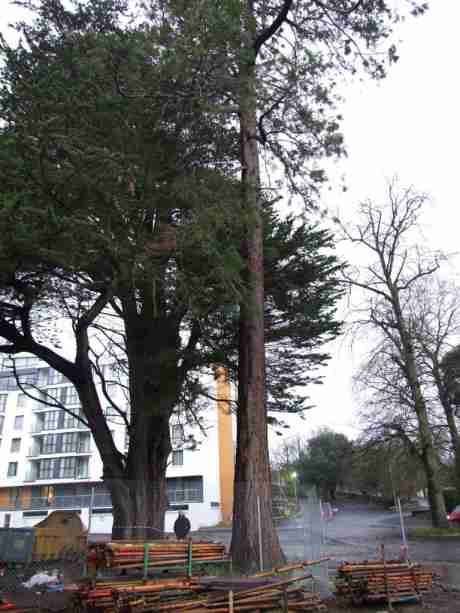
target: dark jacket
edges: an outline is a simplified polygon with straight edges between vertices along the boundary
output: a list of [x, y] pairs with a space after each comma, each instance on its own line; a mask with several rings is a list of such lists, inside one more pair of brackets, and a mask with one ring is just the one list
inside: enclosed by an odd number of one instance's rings
[[174, 524], [174, 531], [177, 539], [183, 539], [187, 536], [190, 531], [191, 527], [190, 521], [188, 519], [185, 515], [179, 515]]

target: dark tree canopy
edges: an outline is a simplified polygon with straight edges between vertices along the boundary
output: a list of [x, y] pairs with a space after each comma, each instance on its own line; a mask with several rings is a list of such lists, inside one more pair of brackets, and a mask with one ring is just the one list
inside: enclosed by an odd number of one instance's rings
[[[291, 215], [284, 219], [267, 205], [264, 215], [265, 325], [265, 336], [267, 367], [268, 412], [299, 412], [310, 407], [304, 387], [321, 382], [319, 368], [330, 358], [325, 344], [340, 334], [341, 324], [337, 319], [337, 305], [343, 291], [339, 282], [339, 275], [343, 267], [334, 252], [333, 236], [330, 232], [317, 226], [305, 224]], [[208, 333], [213, 345], [221, 351], [221, 360], [229, 369], [232, 376], [236, 378], [238, 361], [238, 328], [236, 324], [238, 310], [234, 308], [217, 313], [218, 319], [210, 318]]]
[[[0, 333], [3, 353], [32, 352], [62, 373], [75, 385], [104, 465], [104, 477], [113, 497], [115, 526], [160, 526], [166, 503], [164, 481], [167, 458], [170, 452], [169, 419], [178, 404], [193, 409], [201, 389], [197, 373], [219, 362], [235, 363], [237, 321], [232, 315], [243, 298], [241, 236], [251, 222], [241, 206], [240, 182], [235, 178], [238, 138], [234, 127], [190, 92], [190, 75], [165, 50], [164, 31], [156, 25], [121, 26], [122, 3], [95, 0], [75, 4], [75, 11], [65, 9], [60, 2], [45, 0], [39, 3], [34, 24], [19, 26], [23, 41], [16, 48], [1, 42], [3, 88], [0, 92], [1, 143], [0, 152], [0, 231]], [[316, 346], [337, 334], [335, 276], [340, 266], [330, 250], [333, 241], [327, 232], [278, 218], [266, 204], [267, 284], [272, 298], [267, 303], [267, 330], [274, 365], [272, 375], [274, 408], [294, 409], [288, 388], [298, 381], [296, 371], [310, 381], [307, 369], [327, 358]], [[128, 378], [127, 405], [114, 408], [126, 422], [131, 442], [126, 455], [116, 449], [96, 391], [100, 361], [115, 357]], [[55, 341], [50, 321], [62, 318], [71, 320], [75, 346], [73, 359], [66, 358]], [[274, 376], [282, 361], [290, 364], [291, 378]], [[229, 329], [228, 353], [221, 333]]]
[[322, 429], [314, 436], [308, 440], [307, 445], [302, 451], [298, 460], [297, 469], [301, 485], [314, 485], [323, 498], [334, 500], [337, 487], [343, 485], [351, 470], [352, 464], [352, 454], [353, 446], [346, 436], [328, 429]]
[[[0, 115], [2, 122], [0, 169], [2, 184], [0, 223], [3, 238], [0, 250], [1, 279], [0, 334], [6, 341], [0, 351], [12, 354], [26, 350], [36, 355], [64, 374], [77, 388], [84, 414], [104, 463], [104, 477], [113, 497], [115, 526], [151, 526], [158, 530], [166, 505], [164, 478], [170, 447], [169, 419], [176, 406], [192, 396], [191, 373], [213, 359], [208, 347], [200, 346], [200, 320], [216, 307], [239, 300], [241, 260], [238, 248], [242, 217], [237, 211], [239, 188], [232, 175], [235, 136], [232, 130], [177, 97], [180, 79], [173, 80], [160, 60], [161, 48], [153, 33], [140, 28], [120, 28], [117, 12], [104, 14], [107, 3], [90, 2], [72, 13], [55, 2], [42, 2], [38, 21], [20, 27], [24, 40], [16, 49], [1, 43], [3, 88], [0, 93]], [[126, 457], [116, 449], [96, 391], [95, 363], [102, 353], [124, 355], [128, 378], [128, 404], [117, 411], [127, 424], [131, 442]], [[72, 360], [64, 358], [47, 333], [50, 317], [71, 319], [76, 353]]]

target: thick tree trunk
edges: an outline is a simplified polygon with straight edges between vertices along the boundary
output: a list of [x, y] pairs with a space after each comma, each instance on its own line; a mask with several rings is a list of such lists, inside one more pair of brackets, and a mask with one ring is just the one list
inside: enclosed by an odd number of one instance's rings
[[418, 421], [420, 443], [422, 450], [422, 460], [427, 481], [428, 495], [431, 511], [432, 521], [433, 527], [449, 527], [440, 478], [440, 466], [438, 454], [435, 448], [429, 422], [426, 406], [418, 382], [414, 382], [416, 402], [415, 400], [415, 408]]
[[422, 460], [427, 481], [428, 497], [430, 505], [433, 526], [445, 528], [449, 526], [440, 477], [440, 466], [438, 454], [435, 448], [431, 431], [426, 407], [419, 384], [415, 382], [416, 406], [416, 411], [419, 427], [419, 434], [422, 451]]
[[419, 379], [412, 340], [407, 330], [400, 303], [398, 294], [393, 285], [392, 289], [394, 309], [401, 341], [406, 378], [411, 392], [418, 424], [418, 430], [421, 449], [421, 456], [427, 482], [427, 486], [433, 526], [447, 528], [449, 526], [440, 477], [440, 465], [438, 453], [435, 447], [426, 405]]
[[[148, 400], [145, 393], [139, 394], [143, 400], [143, 404], [131, 407], [131, 412], [137, 416], [133, 421], [129, 451], [127, 457], [116, 449], [106, 420], [103, 413], [94, 383], [89, 376], [76, 385], [85, 414], [103, 462], [103, 479], [111, 495], [113, 514], [112, 538], [117, 539], [142, 538], [149, 539], [162, 538], [164, 531], [164, 517], [168, 505], [166, 489], [166, 466], [171, 449], [169, 421], [174, 403], [168, 395], [169, 404], [165, 406], [164, 399], [162, 404], [157, 396], [152, 396]], [[138, 380], [145, 392], [145, 383]]]
[[432, 523], [433, 527], [444, 528], [448, 528], [449, 526], [443, 493], [439, 478], [439, 464], [437, 454], [433, 447], [429, 446], [422, 454], [422, 459], [425, 471], [427, 481], [428, 499], [430, 504]]
[[446, 417], [451, 440], [452, 449], [454, 454], [455, 468], [455, 479], [457, 491], [460, 495], [460, 438], [454, 414], [452, 408], [448, 409], [450, 410], [445, 410]]
[[163, 537], [165, 512], [167, 508], [166, 479], [165, 471], [161, 470], [154, 471], [148, 466], [138, 466], [135, 479], [105, 479], [111, 495], [113, 510], [113, 518], [112, 539], [121, 539], [140, 538], [145, 539], [159, 539]]
[[444, 411], [451, 441], [451, 446], [454, 457], [456, 491], [460, 494], [460, 438], [450, 394], [443, 376], [441, 367], [437, 353], [432, 352], [429, 356], [433, 365], [432, 373], [435, 381], [440, 401]]
[[149, 419], [139, 431], [139, 435], [135, 437], [131, 444], [133, 450], [128, 456], [126, 467], [122, 474], [112, 471], [109, 466], [104, 467], [104, 480], [111, 494], [113, 510], [113, 519], [112, 538], [117, 539], [142, 538], [149, 539], [158, 539], [163, 537], [164, 529], [164, 516], [168, 505], [166, 483], [166, 470], [168, 457], [171, 451], [169, 429], [169, 415], [159, 418]]
[[239, 389], [237, 419], [237, 443], [232, 540], [232, 557], [236, 567], [247, 572], [261, 567], [270, 568], [284, 561], [272, 515], [272, 491], [268, 448], [265, 378], [264, 305], [263, 233], [259, 184], [259, 166], [257, 142], [255, 79], [255, 64], [248, 62], [241, 68], [241, 103], [240, 110], [243, 202], [249, 223], [247, 235], [243, 248], [246, 261], [247, 294], [245, 302], [241, 305], [239, 339]]
[[454, 455], [455, 473], [455, 480], [457, 491], [460, 495], [460, 438], [456, 420], [453, 408], [449, 394], [444, 384], [439, 364], [436, 359], [434, 362], [434, 375], [436, 383], [438, 389], [438, 393], [445, 415], [451, 441], [451, 447]]

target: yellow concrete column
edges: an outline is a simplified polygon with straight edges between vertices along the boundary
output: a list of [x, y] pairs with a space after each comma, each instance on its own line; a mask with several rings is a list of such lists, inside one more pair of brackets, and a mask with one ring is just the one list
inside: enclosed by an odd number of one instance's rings
[[221, 366], [217, 366], [214, 371], [216, 381], [218, 424], [219, 466], [220, 496], [220, 504], [223, 521], [231, 521], [233, 508], [234, 466], [234, 451], [232, 429], [232, 418], [230, 402], [230, 384], [227, 369]]

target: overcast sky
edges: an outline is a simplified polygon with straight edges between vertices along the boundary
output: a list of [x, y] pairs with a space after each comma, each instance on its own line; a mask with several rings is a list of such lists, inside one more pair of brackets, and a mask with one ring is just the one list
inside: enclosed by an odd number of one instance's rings
[[[342, 109], [344, 117], [343, 129], [348, 151], [348, 158], [335, 164], [337, 174], [345, 173], [348, 193], [325, 193], [325, 200], [330, 207], [339, 211], [342, 218], [352, 220], [357, 201], [369, 197], [377, 201], [383, 201], [386, 179], [397, 174], [401, 183], [429, 193], [432, 201], [423, 218], [423, 230], [433, 248], [440, 248], [451, 253], [459, 251], [460, 212], [459, 208], [460, 174], [458, 148], [460, 141], [460, 84], [457, 75], [457, 63], [460, 56], [460, 38], [457, 33], [460, 20], [460, 1], [436, 0], [424, 17], [408, 21], [400, 27], [398, 33], [402, 41], [399, 46], [400, 60], [391, 70], [387, 78], [379, 83], [354, 83], [343, 92], [347, 99]], [[351, 391], [351, 376], [358, 362], [362, 343], [356, 342], [354, 353], [350, 349], [349, 343], [340, 338], [334, 345], [334, 357], [325, 371], [324, 385], [312, 390], [312, 397], [318, 408], [308, 412], [306, 421], [296, 420], [293, 433], [308, 433], [319, 426], [326, 425], [350, 435], [357, 435], [356, 402]]]
[[[460, 183], [459, 155], [456, 150], [460, 142], [460, 91], [457, 74], [460, 43], [458, 28], [460, 21], [460, 2], [453, 0], [435, 0], [426, 16], [409, 20], [398, 28], [400, 59], [385, 80], [377, 84], [368, 81], [347, 86], [343, 93], [347, 100], [340, 110], [344, 116], [343, 128], [348, 150], [348, 158], [336, 163], [334, 171], [337, 175], [345, 174], [348, 192], [326, 192], [325, 202], [345, 219], [351, 219], [357, 202], [364, 198], [383, 199], [385, 180], [397, 174], [402, 184], [410, 184], [432, 195], [432, 204], [424, 219], [425, 232], [432, 245], [451, 252], [460, 251], [458, 240], [460, 217], [458, 206]], [[356, 434], [356, 406], [351, 389], [351, 377], [359, 357], [358, 352], [352, 353], [347, 342], [338, 339], [333, 348], [333, 358], [325, 373], [325, 383], [312, 390], [311, 396], [318, 407], [306, 414], [306, 420], [292, 419], [293, 429], [286, 435], [307, 434], [320, 426], [326, 425], [350, 435]], [[0, 27], [4, 32], [8, 22], [19, 17], [18, 8], [7, 8], [5, 0], [1, 0], [3, 12], [0, 18]], [[278, 437], [270, 437], [274, 443]]]

